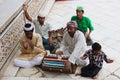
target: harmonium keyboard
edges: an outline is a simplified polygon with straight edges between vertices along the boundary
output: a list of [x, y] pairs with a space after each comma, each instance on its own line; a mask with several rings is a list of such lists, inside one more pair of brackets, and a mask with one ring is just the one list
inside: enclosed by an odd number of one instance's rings
[[63, 72], [66, 73], [72, 73], [72, 68], [71, 64], [68, 60], [68, 57], [70, 56], [64, 55], [59, 56], [55, 54], [50, 54], [46, 56], [45, 56], [41, 65], [42, 70], [49, 71]]

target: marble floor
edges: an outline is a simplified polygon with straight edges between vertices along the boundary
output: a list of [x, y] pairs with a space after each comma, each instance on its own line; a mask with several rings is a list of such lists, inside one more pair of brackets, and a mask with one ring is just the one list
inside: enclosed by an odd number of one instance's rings
[[[76, 7], [76, 6], [80, 5], [84, 7], [85, 12], [84, 15], [89, 17], [92, 21], [93, 27], [94, 25], [94, 30], [91, 35], [92, 39], [93, 37], [94, 42], [98, 42], [103, 46], [103, 50], [110, 58], [114, 59], [114, 62], [110, 64], [104, 63], [103, 67], [99, 74], [99, 76], [97, 80], [120, 80], [120, 50], [119, 48], [120, 44], [119, 40], [120, 42], [120, 23], [119, 25], [120, 18], [119, 13], [120, 15], [120, 4], [119, 6], [120, 1], [118, 0], [66, 0], [63, 1], [57, 1], [53, 6], [47, 17], [47, 21], [53, 26], [53, 29], [57, 29], [63, 27], [65, 27], [67, 22], [70, 21], [71, 16], [77, 14], [75, 13]], [[91, 78], [87, 78], [79, 76], [75, 76], [74, 74], [67, 74], [51, 72], [46, 72], [36, 68], [22, 69], [19, 68], [14, 66], [12, 60], [11, 62], [6, 70], [6, 71], [2, 77], [2, 80], [54, 80], [92, 80]], [[88, 48], [90, 48], [89, 46]]]

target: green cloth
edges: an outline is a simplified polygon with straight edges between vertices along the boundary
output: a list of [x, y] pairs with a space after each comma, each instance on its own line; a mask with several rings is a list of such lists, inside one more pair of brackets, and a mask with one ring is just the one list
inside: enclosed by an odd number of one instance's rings
[[72, 16], [71, 20], [72, 20], [76, 21], [78, 25], [78, 29], [83, 32], [87, 32], [89, 27], [90, 30], [94, 30], [93, 26], [92, 25], [91, 20], [87, 17], [83, 16], [83, 19], [81, 21], [77, 19], [79, 18], [76, 16]]

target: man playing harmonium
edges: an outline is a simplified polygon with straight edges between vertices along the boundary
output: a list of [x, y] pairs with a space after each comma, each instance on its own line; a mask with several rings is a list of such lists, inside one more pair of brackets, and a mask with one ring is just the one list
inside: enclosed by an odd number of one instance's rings
[[56, 52], [56, 54], [60, 56], [65, 55], [69, 56], [68, 61], [75, 65], [76, 63], [77, 67], [75, 73], [75, 74], [78, 73], [79, 69], [78, 71], [78, 66], [79, 68], [80, 69], [79, 65], [80, 66], [85, 66], [86, 65], [86, 61], [81, 60], [80, 57], [81, 55], [85, 53], [87, 45], [86, 44], [85, 38], [82, 32], [78, 30], [78, 27], [76, 22], [75, 21], [71, 21], [67, 23], [67, 30], [64, 34], [63, 39], [61, 43], [60, 47]]

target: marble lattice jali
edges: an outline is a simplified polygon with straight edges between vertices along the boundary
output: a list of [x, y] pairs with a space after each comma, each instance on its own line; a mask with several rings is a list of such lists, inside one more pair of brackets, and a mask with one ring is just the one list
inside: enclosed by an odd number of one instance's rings
[[[12, 55], [12, 52], [18, 44], [19, 42], [20, 36], [22, 35], [23, 31], [23, 27], [25, 23], [24, 18], [22, 10], [21, 12], [17, 17], [17, 19], [15, 19], [12, 23], [12, 25], [11, 25], [9, 30], [7, 31], [6, 32], [0, 39], [0, 71], [4, 65], [9, 57]], [[30, 1], [29, 4], [28, 11], [30, 14], [30, 16], [35, 17], [36, 17], [36, 16], [40, 10], [40, 7], [44, 5], [42, 4], [47, 0], [34, 0], [32, 1], [28, 0]], [[14, 52], [13, 56], [15, 54]], [[22, 7], [20, 8], [22, 9]]]

